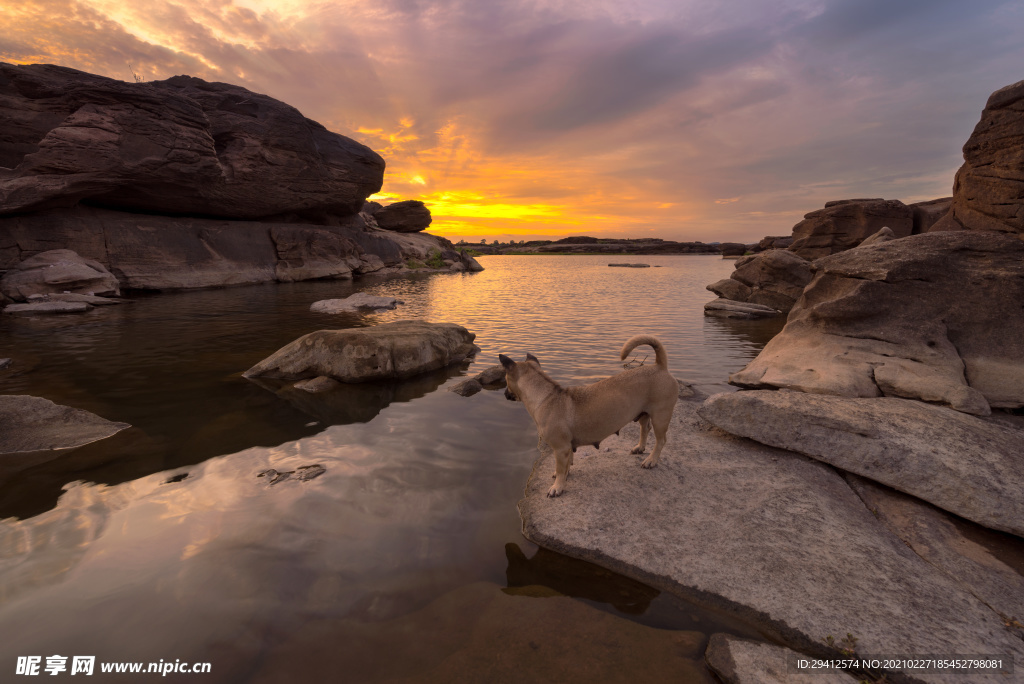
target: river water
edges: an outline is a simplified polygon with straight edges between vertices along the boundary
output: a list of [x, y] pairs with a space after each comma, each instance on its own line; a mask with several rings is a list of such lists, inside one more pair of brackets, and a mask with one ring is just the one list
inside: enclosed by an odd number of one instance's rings
[[[0, 320], [0, 357], [13, 357], [15, 365], [0, 373], [0, 393], [37, 395], [134, 426], [113, 437], [28, 467], [10, 459], [0, 465], [0, 606], [0, 680], [24, 656], [73, 656], [96, 656], [96, 681], [128, 681], [127, 676], [100, 673], [103, 662], [210, 663], [210, 674], [171, 677], [205, 682], [432, 681], [712, 681], [700, 658], [708, 634], [719, 630], [756, 637], [747, 627], [599, 568], [539, 549], [521, 537], [516, 507], [536, 456], [536, 430], [522, 406], [491, 390], [466, 399], [443, 389], [497, 362], [497, 354], [538, 356], [548, 373], [564, 385], [589, 382], [622, 370], [617, 351], [633, 334], [654, 334], [666, 345], [673, 374], [707, 392], [727, 390], [726, 376], [752, 359], [782, 324], [704, 318], [702, 304], [713, 297], [703, 286], [730, 274], [733, 262], [710, 256], [484, 256], [482, 273], [413, 275], [333, 282], [312, 282], [138, 296], [128, 304], [73, 317]], [[246, 381], [240, 373], [288, 342], [316, 329], [366, 326], [406, 318], [456, 322], [475, 332], [481, 350], [473, 364], [398, 384], [357, 386], [320, 398]], [[404, 303], [393, 311], [329, 316], [308, 312], [311, 302], [358, 292], [399, 297]], [[327, 472], [308, 483], [290, 479], [271, 485], [259, 473], [270, 468], [284, 472], [317, 463]], [[608, 268], [608, 262], [627, 260], [648, 262], [652, 268]]]

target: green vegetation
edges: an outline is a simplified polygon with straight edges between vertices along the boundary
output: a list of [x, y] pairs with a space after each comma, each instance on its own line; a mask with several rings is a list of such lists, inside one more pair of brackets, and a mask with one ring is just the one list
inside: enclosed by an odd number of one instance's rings
[[413, 258], [409, 258], [405, 262], [406, 267], [410, 269], [419, 269], [426, 268], [426, 266], [423, 262]]
[[426, 266], [433, 269], [441, 269], [445, 268], [445, 264], [439, 249], [432, 249], [426, 261]]

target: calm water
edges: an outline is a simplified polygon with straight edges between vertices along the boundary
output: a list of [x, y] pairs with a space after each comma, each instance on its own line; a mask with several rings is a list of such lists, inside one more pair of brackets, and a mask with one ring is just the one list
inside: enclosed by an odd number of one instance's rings
[[[0, 374], [0, 393], [33, 394], [133, 425], [128, 431], [30, 467], [0, 463], [0, 560], [0, 623], [6, 636], [0, 651], [0, 673], [20, 655], [96, 655], [99, 661], [209, 661], [213, 672], [193, 678], [203, 682], [509, 680], [534, 678], [531, 668], [560, 679], [624, 681], [642, 665], [648, 679], [711, 681], [700, 662], [702, 640], [715, 629], [751, 635], [746, 628], [598, 568], [538, 549], [522, 538], [516, 506], [536, 455], [536, 432], [523, 407], [492, 391], [464, 399], [443, 388], [498, 361], [497, 353], [537, 355], [551, 375], [565, 384], [587, 382], [622, 370], [617, 351], [632, 334], [654, 334], [666, 344], [673, 373], [709, 391], [724, 389], [727, 374], [745, 365], [781, 325], [704, 318], [705, 285], [730, 274], [733, 262], [706, 256], [643, 256], [656, 269], [607, 268], [608, 257], [488, 257], [483, 273], [289, 284], [137, 297], [129, 304], [62, 319], [0, 319], [0, 357], [14, 357], [16, 365]], [[314, 329], [372, 325], [403, 318], [458, 322], [476, 333], [481, 351], [473, 365], [399, 384], [360, 386], [319, 398], [245, 381], [240, 373], [287, 342]], [[308, 312], [309, 303], [361, 291], [403, 299], [397, 311], [329, 317]], [[270, 467], [285, 472], [306, 464], [323, 464], [327, 473], [311, 482], [285, 481], [271, 487], [256, 474]]]

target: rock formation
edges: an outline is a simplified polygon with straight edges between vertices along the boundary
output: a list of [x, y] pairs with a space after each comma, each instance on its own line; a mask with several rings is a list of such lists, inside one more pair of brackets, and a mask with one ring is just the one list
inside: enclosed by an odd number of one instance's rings
[[996, 91], [990, 96], [979, 121], [963, 149], [964, 162], [955, 177], [951, 212], [935, 228], [944, 230], [957, 229], [992, 231], [1024, 235], [1024, 104], [1024, 80]]
[[731, 383], [750, 388], [784, 388], [849, 397], [899, 396], [940, 403], [974, 414], [987, 415], [991, 407], [1024, 407], [1024, 318], [1020, 304], [1024, 299], [1024, 242], [1007, 234], [974, 231], [928, 233], [851, 250], [815, 261], [816, 275], [789, 316], [786, 326], [747, 367], [729, 377]]
[[[306, 118], [287, 104], [237, 86], [181, 76], [158, 82], [127, 83], [52, 65], [18, 66], [0, 63], [0, 218], [0, 273], [44, 251], [67, 249], [111, 272], [121, 288], [162, 290], [325, 278], [345, 278], [386, 269], [403, 270], [410, 255], [392, 232], [380, 229], [373, 218], [374, 203], [363, 204], [366, 197], [381, 188], [385, 161], [375, 152]], [[447, 240], [420, 233], [421, 241], [446, 254], [445, 270], [480, 270], [480, 266], [455, 250]], [[431, 222], [427, 208], [416, 201], [419, 209], [412, 212], [420, 230]]]
[[0, 290], [7, 297], [15, 301], [26, 301], [34, 295], [47, 295], [59, 293], [71, 293], [89, 295], [120, 295], [117, 279], [101, 264], [91, 259], [84, 259], [72, 250], [59, 249], [39, 253], [17, 264], [0, 279]]
[[243, 373], [243, 377], [294, 380], [324, 376], [346, 383], [356, 383], [374, 380], [407, 378], [460, 363], [476, 353], [477, 348], [473, 343], [475, 335], [461, 326], [451, 323], [432, 323], [416, 320], [405, 320], [363, 328], [317, 331], [298, 338]]
[[812, 276], [810, 263], [791, 251], [775, 249], [741, 257], [736, 263], [736, 269], [730, 277], [706, 287], [724, 299], [770, 307], [780, 312], [789, 312]]
[[869, 199], [827, 201], [825, 208], [808, 213], [803, 221], [794, 226], [793, 233], [794, 241], [789, 249], [797, 255], [806, 259], [812, 260], [852, 248], [884, 227], [889, 227], [898, 238], [912, 235], [913, 225], [913, 211], [899, 200]]
[[431, 223], [431, 214], [423, 202], [416, 200], [407, 200], [393, 203], [374, 211], [373, 216], [380, 228], [391, 231], [406, 233], [418, 232], [426, 229]]

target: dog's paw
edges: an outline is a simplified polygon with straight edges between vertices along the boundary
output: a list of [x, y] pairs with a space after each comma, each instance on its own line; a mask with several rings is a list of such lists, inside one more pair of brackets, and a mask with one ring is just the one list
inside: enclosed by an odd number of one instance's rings
[[561, 495], [564, 490], [556, 484], [554, 485], [548, 490], [547, 495], [549, 497], [557, 497]]
[[641, 464], [642, 468], [648, 469], [658, 466], [658, 461], [654, 459], [653, 461], [651, 457], [647, 457]]
[[644, 453], [645, 450], [644, 447], [639, 446], [635, 446], [631, 449], [630, 453], [633, 454], [639, 454]]

